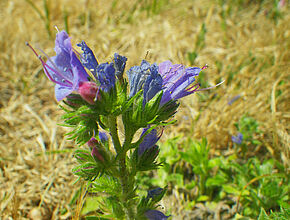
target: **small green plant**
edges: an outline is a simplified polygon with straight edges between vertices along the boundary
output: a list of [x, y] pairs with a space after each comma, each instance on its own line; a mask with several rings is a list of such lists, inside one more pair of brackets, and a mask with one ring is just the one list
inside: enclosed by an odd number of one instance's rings
[[190, 140], [188, 142], [188, 147], [186, 152], [180, 152], [181, 158], [192, 166], [193, 172], [197, 178], [185, 187], [193, 186], [197, 185], [198, 191], [198, 196], [197, 201], [205, 200], [213, 200], [213, 191], [227, 181], [227, 177], [219, 173], [214, 173], [213, 169], [221, 165], [221, 157], [209, 158], [209, 150], [210, 148], [205, 138], [203, 138], [201, 142], [198, 142]]
[[158, 169], [157, 171], [159, 179], [148, 179], [152, 186], [153, 185], [158, 185], [162, 183], [163, 185], [172, 184], [176, 185], [181, 188], [185, 187], [184, 186], [184, 182], [183, 179], [184, 173], [182, 167], [178, 164], [181, 160], [179, 153], [179, 148], [178, 148], [180, 140], [180, 137], [174, 137], [176, 138], [169, 139], [162, 145], [165, 147], [160, 147], [163, 149], [162, 154], [160, 158], [160, 161], [162, 161], [162, 169]]
[[[158, 180], [151, 177], [146, 178], [146, 184], [153, 186], [167, 183], [169, 187], [174, 186], [183, 192], [188, 193], [192, 190], [197, 192], [193, 198], [189, 202], [187, 207], [192, 208], [198, 202], [206, 203], [211, 201], [216, 202], [222, 201], [230, 205], [234, 205], [234, 201], [238, 201], [236, 205], [240, 214], [253, 218], [258, 217], [261, 207], [268, 212], [272, 210], [276, 210], [280, 206], [287, 207], [287, 202], [289, 202], [289, 176], [285, 167], [280, 163], [272, 158], [264, 161], [255, 156], [245, 160], [238, 157], [236, 153], [225, 157], [221, 156], [215, 157], [211, 157], [209, 153], [210, 148], [205, 138], [200, 142], [189, 139], [183, 141], [179, 138], [174, 138], [166, 141], [161, 147], [163, 149], [161, 159], [166, 159], [166, 163], [164, 163], [162, 168], [158, 170]], [[258, 125], [254, 119], [244, 116], [240, 122], [239, 127], [246, 137], [249, 137], [247, 144], [251, 144], [252, 137], [252, 133], [258, 132]], [[191, 173], [185, 172], [184, 167], [187, 167], [191, 167]], [[179, 152], [181, 148], [183, 152]]]
[[[273, 159], [266, 160], [262, 163], [258, 158], [254, 157], [248, 160], [247, 163], [243, 164], [236, 162], [230, 164], [231, 169], [232, 173], [229, 175], [233, 177], [229, 183], [238, 190], [235, 193], [239, 192], [239, 197], [238, 201], [240, 201], [242, 205], [242, 211], [243, 215], [253, 217], [259, 216], [258, 215], [261, 207], [268, 211], [271, 210], [277, 210], [278, 207], [285, 204], [289, 201], [289, 196], [288, 194], [290, 189], [289, 184], [289, 177], [287, 177], [286, 170], [283, 165]], [[225, 191], [230, 192], [225, 189]]]
[[[226, 160], [222, 157], [216, 157], [210, 158], [209, 151], [210, 148], [205, 138], [200, 142], [189, 139], [182, 141], [178, 138], [174, 138], [166, 141], [161, 147], [163, 149], [160, 159], [164, 161], [166, 157], [166, 162], [163, 163], [163, 167], [157, 171], [159, 179], [145, 178], [148, 182], [146, 184], [152, 185], [167, 184], [176, 186], [185, 191], [190, 191], [197, 188], [197, 193], [195, 198], [191, 198], [195, 201], [209, 201], [219, 199], [221, 186], [227, 182], [228, 178], [224, 172], [219, 171], [224, 165]], [[187, 168], [191, 169], [186, 171], [184, 169], [185, 163]], [[182, 153], [179, 149], [183, 149]]]
[[253, 136], [262, 132], [258, 129], [259, 125], [257, 121], [253, 118], [246, 115], [243, 115], [239, 121], [240, 122], [235, 123], [235, 127], [236, 127], [238, 131], [238, 135], [236, 136], [232, 136], [232, 140], [236, 147], [236, 151], [240, 148], [242, 152], [242, 156], [244, 157], [248, 150], [249, 146], [253, 145], [254, 146], [260, 145], [262, 143]]
[[285, 208], [281, 207], [280, 206], [280, 211], [274, 212], [271, 211], [269, 215], [267, 214], [263, 208], [262, 208], [258, 218], [258, 220], [289, 220], [290, 218], [290, 207]]

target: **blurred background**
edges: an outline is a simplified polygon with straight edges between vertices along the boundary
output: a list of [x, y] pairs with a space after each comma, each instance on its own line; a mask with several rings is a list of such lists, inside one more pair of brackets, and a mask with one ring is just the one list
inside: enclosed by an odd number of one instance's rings
[[[198, 79], [204, 89], [225, 80], [221, 86], [192, 95], [182, 100], [180, 108], [175, 117], [178, 122], [165, 128], [161, 141], [161, 158], [166, 159], [165, 165], [158, 171], [140, 176], [140, 193], [152, 187], [168, 185], [168, 193], [161, 205], [167, 213], [173, 214], [173, 219], [230, 219], [242, 216], [256, 219], [263, 209], [268, 216], [271, 211], [279, 211], [280, 207], [289, 208], [289, 117], [289, 72], [290, 18], [288, 1], [268, 0], [129, 0], [108, 0], [104, 1], [86, 0], [34, 0], [0, 0], [0, 167], [0, 216], [4, 219], [72, 219], [78, 210], [84, 216], [99, 211], [97, 205], [90, 207], [85, 204], [82, 210], [78, 199], [82, 185], [71, 172], [75, 162], [72, 156], [73, 144], [63, 136], [69, 130], [59, 126], [61, 111], [54, 97], [54, 85], [46, 78], [39, 61], [25, 44], [25, 42], [43, 50], [50, 56], [54, 56], [55, 26], [68, 32], [74, 46], [84, 39], [94, 52], [99, 62], [109, 61], [115, 52], [128, 57], [127, 68], [139, 64], [145, 57], [151, 63], [168, 60], [188, 66], [209, 66]], [[193, 160], [198, 154], [203, 155]]]

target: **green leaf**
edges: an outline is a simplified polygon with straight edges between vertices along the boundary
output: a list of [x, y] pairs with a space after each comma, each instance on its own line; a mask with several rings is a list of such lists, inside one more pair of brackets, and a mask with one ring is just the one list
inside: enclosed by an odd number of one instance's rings
[[205, 195], [200, 195], [202, 196], [199, 196], [197, 200], [198, 202], [202, 202], [209, 201], [209, 196]]
[[217, 186], [219, 186], [225, 183], [227, 180], [226, 178], [220, 175], [218, 175], [211, 177], [207, 178], [206, 183], [206, 187]]
[[240, 190], [235, 186], [229, 185], [230, 184], [225, 184], [223, 185], [222, 186], [223, 190], [227, 193], [231, 194], [238, 195], [240, 194]]
[[96, 211], [99, 207], [100, 202], [102, 198], [103, 197], [86, 197], [86, 200], [84, 205], [81, 211], [81, 215], [85, 215], [91, 212], [92, 212]]
[[270, 219], [263, 208], [262, 207], [260, 214], [258, 218], [258, 220], [270, 220], [271, 218]]
[[175, 174], [170, 174], [167, 179], [167, 181], [170, 181], [174, 183], [179, 187], [182, 188], [184, 186], [183, 181], [183, 175], [178, 173], [173, 173]]
[[195, 181], [191, 181], [191, 182], [185, 185], [185, 188], [189, 190], [193, 189], [197, 184]]

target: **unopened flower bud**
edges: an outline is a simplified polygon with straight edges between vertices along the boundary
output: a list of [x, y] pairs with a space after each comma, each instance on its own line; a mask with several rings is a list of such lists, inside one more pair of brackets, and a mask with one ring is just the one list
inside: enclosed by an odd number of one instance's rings
[[161, 194], [161, 198], [160, 199], [161, 199], [163, 195], [166, 190], [165, 190], [162, 188], [159, 187], [148, 191], [147, 194], [147, 199], [151, 199], [150, 198], [153, 200], [157, 200], [155, 199], [158, 198], [158, 200]]
[[99, 161], [104, 162], [104, 158], [103, 157], [97, 148], [98, 147], [93, 147], [91, 153], [92, 156], [95, 160], [97, 163]]
[[161, 212], [157, 210], [148, 210], [143, 214], [148, 218], [146, 219], [153, 220], [165, 220], [169, 218], [170, 216], [171, 215], [167, 216], [165, 215]]
[[90, 104], [91, 104], [93, 105], [95, 102], [96, 97], [98, 100], [98, 93], [99, 89], [95, 82], [82, 82], [79, 84], [79, 88], [78, 91], [82, 98]]
[[97, 146], [99, 145], [99, 141], [97, 139], [93, 138], [91, 138], [87, 143], [90, 148], [92, 149]]

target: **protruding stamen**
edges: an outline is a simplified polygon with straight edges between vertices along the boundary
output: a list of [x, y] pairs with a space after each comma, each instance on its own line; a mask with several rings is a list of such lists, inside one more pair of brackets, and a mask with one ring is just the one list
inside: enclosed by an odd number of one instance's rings
[[66, 76], [62, 74], [62, 72], [55, 64], [51, 59], [42, 49], [38, 48], [37, 49], [41, 51], [50, 63], [51, 64], [53, 68], [52, 68], [48, 65], [46, 64], [49, 68], [50, 69], [58, 75], [59, 75], [63, 78], [68, 82], [70, 82], [70, 84], [72, 84], [71, 81], [71, 79], [70, 79]]
[[200, 89], [197, 91], [202, 91], [211, 89], [216, 87], [220, 85], [226, 81], [224, 79], [223, 81], [214, 86], [206, 88]]
[[147, 51], [144, 59], [145, 61], [148, 55], [149, 55], [149, 51]]
[[[28, 42], [24, 43], [29, 47], [38, 58], [41, 62], [44, 69], [44, 71], [46, 75], [49, 79], [51, 81], [57, 84], [62, 84], [54, 79], [53, 78], [49, 73], [47, 69], [47, 68], [54, 72], [54, 73], [59, 74], [56, 70], [52, 68], [48, 65], [45, 62], [42, 58]], [[50, 60], [50, 59], [41, 49], [41, 53], [42, 51], [46, 57]], [[68, 82], [69, 84], [73, 84], [69, 81]], [[50, 61], [53, 65], [54, 65], [52, 61]], [[63, 85], [66, 86], [66, 84]]]
[[59, 33], [60, 32], [57, 26], [55, 25], [54, 27], [57, 31]]
[[204, 69], [206, 69], [208, 68], [208, 64], [204, 64], [206, 65], [202, 67], [202, 71]]
[[28, 46], [34, 53], [38, 58], [41, 58], [31, 45], [27, 42], [25, 42], [26, 46]]

